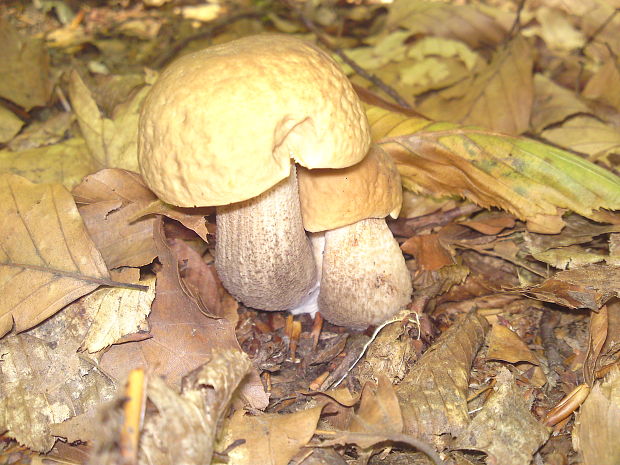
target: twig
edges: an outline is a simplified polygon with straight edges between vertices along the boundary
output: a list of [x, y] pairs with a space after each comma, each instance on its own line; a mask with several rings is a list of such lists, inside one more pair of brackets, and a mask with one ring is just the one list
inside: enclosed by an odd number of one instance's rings
[[408, 109], [412, 108], [407, 101], [400, 96], [397, 91], [376, 76], [369, 73], [361, 67], [346, 55], [343, 50], [333, 45], [319, 29], [310, 18], [308, 18], [298, 6], [293, 4], [287, 0], [281, 0], [297, 14], [303, 23], [311, 32], [315, 34], [319, 42], [337, 55], [360, 76], [369, 81], [379, 88], [388, 95], [396, 102], [400, 105]]

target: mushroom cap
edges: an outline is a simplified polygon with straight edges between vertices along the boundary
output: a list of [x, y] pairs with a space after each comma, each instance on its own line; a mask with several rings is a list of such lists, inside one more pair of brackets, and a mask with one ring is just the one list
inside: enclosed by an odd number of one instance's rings
[[363, 219], [372, 218], [383, 218], [389, 215], [396, 218], [402, 206], [402, 191], [400, 175], [390, 155], [381, 146], [373, 145], [365, 158], [360, 162], [352, 166], [338, 170], [328, 169], [298, 169], [298, 178], [304, 227], [307, 231], [314, 232], [329, 230], [352, 224]]
[[140, 170], [146, 182], [159, 198], [169, 203], [182, 207], [224, 205], [252, 198], [267, 190], [289, 175], [291, 158], [301, 165], [311, 168], [340, 168], [352, 165], [363, 159], [370, 145], [370, 130], [365, 113], [349, 81], [334, 61], [318, 47], [291, 36], [271, 34], [246, 37], [183, 56], [174, 62], [163, 72], [145, 100], [140, 117], [138, 141]]

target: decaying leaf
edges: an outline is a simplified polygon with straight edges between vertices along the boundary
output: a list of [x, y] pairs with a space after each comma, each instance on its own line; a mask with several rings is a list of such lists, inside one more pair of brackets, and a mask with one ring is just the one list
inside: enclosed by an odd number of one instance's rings
[[153, 216], [134, 220], [134, 215], [155, 200], [155, 195], [146, 187], [138, 174], [120, 169], [105, 169], [86, 177], [72, 192], [90, 235], [100, 251], [109, 269], [125, 266], [137, 267], [151, 263], [157, 254], [153, 237], [153, 230], [157, 220]]
[[96, 170], [96, 164], [89, 154], [83, 138], [73, 138], [59, 143], [38, 148], [32, 148], [19, 151], [0, 150], [0, 173], [10, 173], [24, 177], [33, 183], [60, 183], [69, 190], [79, 184], [83, 177]]
[[620, 266], [600, 265], [595, 264], [556, 273], [553, 277], [547, 279], [540, 284], [525, 289], [524, 293], [537, 299], [558, 304], [573, 309], [585, 308], [596, 311], [606, 303], [611, 298], [620, 295]]
[[371, 107], [366, 110], [373, 129], [373, 138], [384, 140], [379, 144], [392, 155], [398, 167], [404, 187], [417, 192], [431, 192], [436, 195], [460, 195], [484, 207], [497, 206], [528, 222], [528, 229], [535, 232], [558, 233], [563, 227], [561, 216], [563, 209], [569, 209], [593, 220], [618, 223], [618, 218], [599, 209], [620, 210], [620, 179], [612, 173], [567, 152], [533, 140], [506, 136], [480, 129], [460, 127], [445, 123], [426, 123], [422, 120], [396, 114], [378, 107]]
[[184, 378], [180, 396], [160, 378], [154, 378], [149, 384], [147, 394], [158, 410], [158, 414], [146, 417], [140, 449], [141, 462], [163, 465], [190, 464], [201, 465], [210, 463], [213, 452], [213, 444], [221, 416], [225, 411], [237, 387], [249, 371], [252, 365], [246, 354], [237, 350], [214, 351], [210, 361]]
[[50, 97], [52, 85], [49, 76], [49, 58], [43, 42], [39, 39], [22, 36], [4, 16], [0, 20], [0, 42], [2, 46], [2, 60], [0, 60], [0, 96], [9, 100], [29, 110], [33, 107], [45, 105]]
[[508, 134], [517, 135], [526, 131], [529, 127], [533, 96], [533, 84], [532, 73], [533, 59], [529, 44], [521, 37], [514, 39], [505, 47], [499, 49], [490, 64], [478, 74], [471, 79], [431, 95], [419, 104], [417, 109], [427, 116], [435, 120], [456, 122], [469, 125], [476, 125]]
[[[213, 350], [240, 350], [234, 331], [235, 321], [230, 321], [225, 318], [212, 318], [205, 315], [197, 298], [190, 295], [179, 274], [179, 266], [177, 257], [166, 243], [160, 218], [155, 237], [162, 269], [157, 273], [156, 296], [149, 319], [151, 337], [141, 341], [127, 343], [110, 347], [102, 357], [101, 367], [119, 379], [124, 378], [129, 369], [138, 367], [147, 368], [156, 375], [163, 375], [171, 385], [178, 385], [183, 376], [209, 360]], [[264, 408], [269, 400], [255, 371], [246, 381], [242, 388], [243, 395], [248, 399], [253, 407]]]
[[493, 393], [467, 428], [457, 439], [456, 448], [478, 450], [488, 454], [488, 463], [507, 465], [530, 465], [533, 455], [549, 437], [550, 430], [536, 420], [530, 411], [531, 400], [527, 400], [516, 385], [512, 374], [506, 369], [502, 369], [496, 378], [497, 383], [493, 389]]
[[441, 435], [448, 433], [457, 436], [464, 431], [469, 423], [467, 404], [467, 393], [470, 368], [474, 358], [483, 341], [489, 325], [486, 320], [475, 313], [471, 313], [444, 332], [440, 337], [422, 356], [398, 386], [397, 395], [401, 406], [404, 424], [404, 432], [411, 435], [436, 444], [442, 441]]
[[81, 349], [91, 353], [99, 351], [111, 345], [126, 335], [140, 331], [148, 331], [146, 319], [151, 309], [151, 304], [155, 296], [155, 277], [148, 279], [138, 284], [148, 285], [148, 291], [122, 288], [106, 288], [97, 290], [81, 300], [92, 323], [81, 345]]
[[[224, 413], [239, 384], [252, 366], [246, 354], [236, 350], [213, 351], [209, 361], [186, 376], [183, 381], [181, 390], [171, 388], [161, 377], [153, 376], [147, 378], [146, 395], [154, 407], [146, 410], [139, 447], [138, 465], [154, 464], [163, 465], [170, 464], [201, 465], [211, 463], [215, 435], [218, 429], [220, 416]], [[88, 463], [92, 465], [109, 465], [124, 462], [118, 446], [122, 420], [123, 401], [117, 395], [117, 401], [104, 406], [99, 410], [100, 432], [96, 439], [91, 456]]]
[[[85, 317], [86, 311], [81, 300], [72, 304], [33, 330], [26, 333], [11, 335], [0, 341], [0, 382], [0, 429], [8, 429], [10, 436], [36, 451], [49, 451], [55, 442], [52, 432], [53, 425], [94, 409], [99, 404], [112, 398], [115, 391], [115, 383], [99, 370], [95, 360], [77, 353], [88, 328]], [[82, 434], [78, 439], [84, 440], [93, 439]]]
[[0, 295], [0, 335], [4, 335], [14, 326], [17, 332], [23, 331], [41, 322], [69, 303], [103, 284], [109, 284], [109, 274], [101, 255], [87, 234], [72, 197], [67, 190], [58, 184], [34, 184], [19, 176], [5, 174], [0, 177]]
[[236, 412], [226, 426], [221, 443], [225, 447], [238, 440], [244, 440], [244, 442], [230, 451], [228, 455], [230, 465], [287, 465], [296, 454], [306, 445], [313, 435], [322, 410], [321, 406], [288, 414], [261, 414], [253, 416], [242, 410]]
[[575, 427], [573, 431], [573, 445], [582, 455], [584, 465], [614, 465], [620, 463], [620, 443], [617, 439], [617, 434], [620, 429], [620, 370], [614, 369], [603, 382], [596, 384], [583, 404], [576, 418]]

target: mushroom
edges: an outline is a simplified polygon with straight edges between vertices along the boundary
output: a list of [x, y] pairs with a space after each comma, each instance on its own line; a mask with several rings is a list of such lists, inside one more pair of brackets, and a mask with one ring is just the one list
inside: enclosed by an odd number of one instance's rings
[[233, 296], [248, 306], [265, 310], [286, 310], [297, 306], [316, 285], [315, 262], [302, 223], [294, 162], [309, 168], [342, 168], [356, 164], [366, 156], [370, 142], [370, 131], [364, 111], [347, 78], [327, 54], [312, 44], [284, 35], [258, 35], [215, 46], [181, 57], [164, 70], [145, 100], [140, 116], [138, 144], [140, 170], [148, 186], [163, 201], [180, 207], [216, 206], [217, 218], [216, 268], [223, 284]]
[[[410, 302], [412, 289], [411, 278], [399, 247], [384, 219], [388, 214], [397, 218], [402, 204], [402, 189], [399, 173], [390, 156], [380, 146], [373, 146], [363, 161], [349, 168], [334, 170], [323, 169], [311, 170], [299, 168], [300, 197], [305, 230], [312, 232], [324, 231], [324, 249], [320, 274], [320, 286], [317, 305], [322, 315], [333, 324], [354, 327], [364, 327], [384, 321]], [[321, 243], [316, 239], [312, 244], [321, 248]]]

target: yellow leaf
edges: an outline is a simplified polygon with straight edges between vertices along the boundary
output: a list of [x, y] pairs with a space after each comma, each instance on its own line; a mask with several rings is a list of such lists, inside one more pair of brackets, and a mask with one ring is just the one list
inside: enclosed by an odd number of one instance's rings
[[40, 183], [60, 183], [68, 189], [75, 187], [81, 180], [85, 176], [96, 170], [96, 163], [90, 155], [83, 139], [79, 138], [72, 138], [57, 144], [14, 152], [7, 150], [0, 150], [0, 173], [10, 173], [22, 176], [33, 182]]
[[529, 44], [522, 37], [516, 37], [507, 46], [498, 50], [489, 65], [480, 72], [469, 79], [430, 96], [420, 103], [417, 110], [435, 120], [446, 121], [477, 125], [510, 134], [519, 134], [528, 130], [533, 97], [533, 83], [532, 74], [533, 60]]
[[34, 184], [17, 175], [5, 174], [0, 176], [0, 289], [0, 336], [6, 334], [14, 325], [16, 331], [23, 331], [43, 321], [69, 303], [105, 283], [109, 283], [109, 275], [102, 258], [87, 234], [72, 197], [66, 189], [58, 184]]

